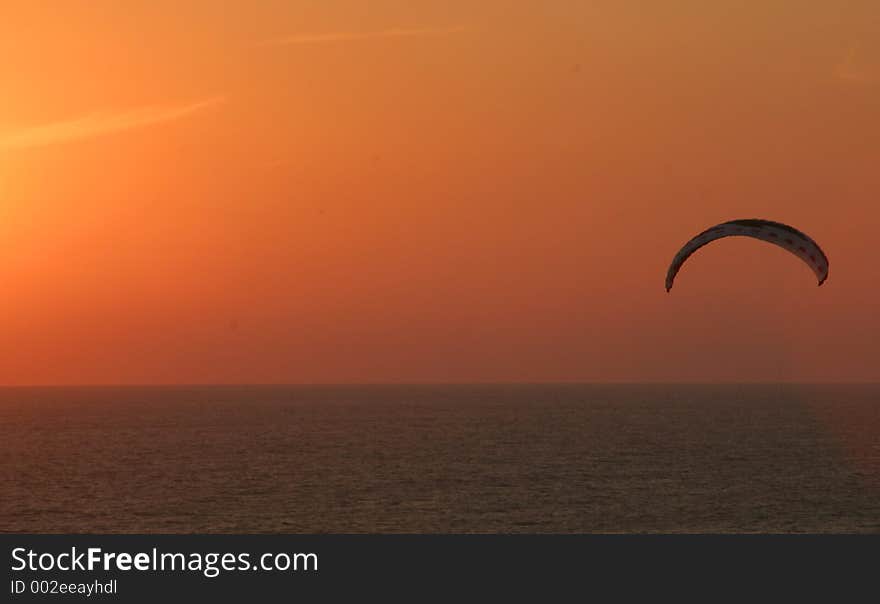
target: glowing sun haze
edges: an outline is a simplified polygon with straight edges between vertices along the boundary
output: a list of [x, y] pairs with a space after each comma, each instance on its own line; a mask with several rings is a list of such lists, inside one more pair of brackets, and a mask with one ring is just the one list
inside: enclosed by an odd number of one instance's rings
[[[8, 0], [0, 11], [0, 281], [0, 382], [10, 384], [239, 382], [588, 381], [880, 381], [880, 112], [880, 5], [873, 2], [660, 2], [344, 1], [61, 1], [48, 3]], [[807, 267], [782, 250], [748, 239], [721, 240], [695, 254], [666, 295], [662, 281], [677, 247], [701, 229], [724, 220], [756, 217], [787, 222], [815, 237], [830, 257], [830, 280], [819, 289]]]

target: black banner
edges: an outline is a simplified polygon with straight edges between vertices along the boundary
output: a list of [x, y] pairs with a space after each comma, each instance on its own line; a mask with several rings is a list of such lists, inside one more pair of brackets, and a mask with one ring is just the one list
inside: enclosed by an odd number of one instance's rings
[[131, 602], [230, 600], [289, 601], [300, 598], [387, 597], [412, 601], [439, 595], [467, 600], [478, 591], [498, 597], [580, 592], [585, 597], [609, 592], [619, 596], [672, 595], [711, 589], [720, 593], [704, 594], [708, 597], [736, 592], [744, 596], [790, 595], [798, 590], [815, 596], [823, 590], [837, 598], [849, 591], [872, 585], [879, 539], [875, 536], [789, 536], [755, 535], [727, 536], [595, 535], [2, 535], [5, 602], [89, 600]]

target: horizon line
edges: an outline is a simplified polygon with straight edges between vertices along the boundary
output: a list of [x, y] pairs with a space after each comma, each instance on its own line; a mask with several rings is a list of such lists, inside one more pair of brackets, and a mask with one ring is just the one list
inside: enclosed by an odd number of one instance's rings
[[383, 381], [369, 381], [359, 382], [351, 381], [329, 382], [324, 381], [304, 382], [166, 382], [148, 383], [126, 382], [72, 383], [46, 384], [0, 384], [0, 389], [77, 388], [176, 388], [297, 387], [374, 387], [401, 386], [573, 386], [761, 386], [834, 386], [859, 385], [880, 386], [880, 380], [810, 381], [702, 381], [695, 380], [683, 381], [621, 381], [552, 380], [550, 381], [403, 381], [399, 382]]

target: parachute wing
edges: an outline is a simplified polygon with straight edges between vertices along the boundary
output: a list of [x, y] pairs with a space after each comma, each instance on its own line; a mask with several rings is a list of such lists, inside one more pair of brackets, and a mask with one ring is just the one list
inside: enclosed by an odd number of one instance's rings
[[829, 265], [827, 257], [817, 243], [805, 234], [786, 224], [760, 219], [741, 219], [721, 223], [700, 233], [685, 244], [675, 256], [668, 270], [665, 283], [667, 292], [671, 290], [675, 277], [686, 260], [698, 249], [715, 240], [730, 236], [748, 236], [777, 245], [795, 255], [803, 261], [814, 271], [820, 287], [828, 277]]

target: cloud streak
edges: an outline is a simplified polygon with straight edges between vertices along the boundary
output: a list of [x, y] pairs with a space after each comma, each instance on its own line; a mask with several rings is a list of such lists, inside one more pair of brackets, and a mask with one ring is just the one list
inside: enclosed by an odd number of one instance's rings
[[267, 40], [260, 44], [264, 46], [283, 46], [316, 44], [377, 39], [437, 36], [450, 35], [464, 31], [464, 26], [453, 26], [455, 27], [434, 28], [389, 29], [385, 30], [362, 32], [339, 32], [300, 34]]
[[839, 79], [855, 82], [866, 83], [873, 82], [877, 77], [875, 66], [866, 62], [861, 52], [858, 44], [853, 44], [849, 48], [844, 58], [836, 67], [836, 74]]
[[219, 96], [185, 104], [144, 106], [117, 113], [96, 113], [78, 118], [19, 129], [0, 133], [0, 150], [16, 149], [51, 145], [64, 143], [116, 133], [180, 119], [213, 105], [223, 102], [224, 98]]

